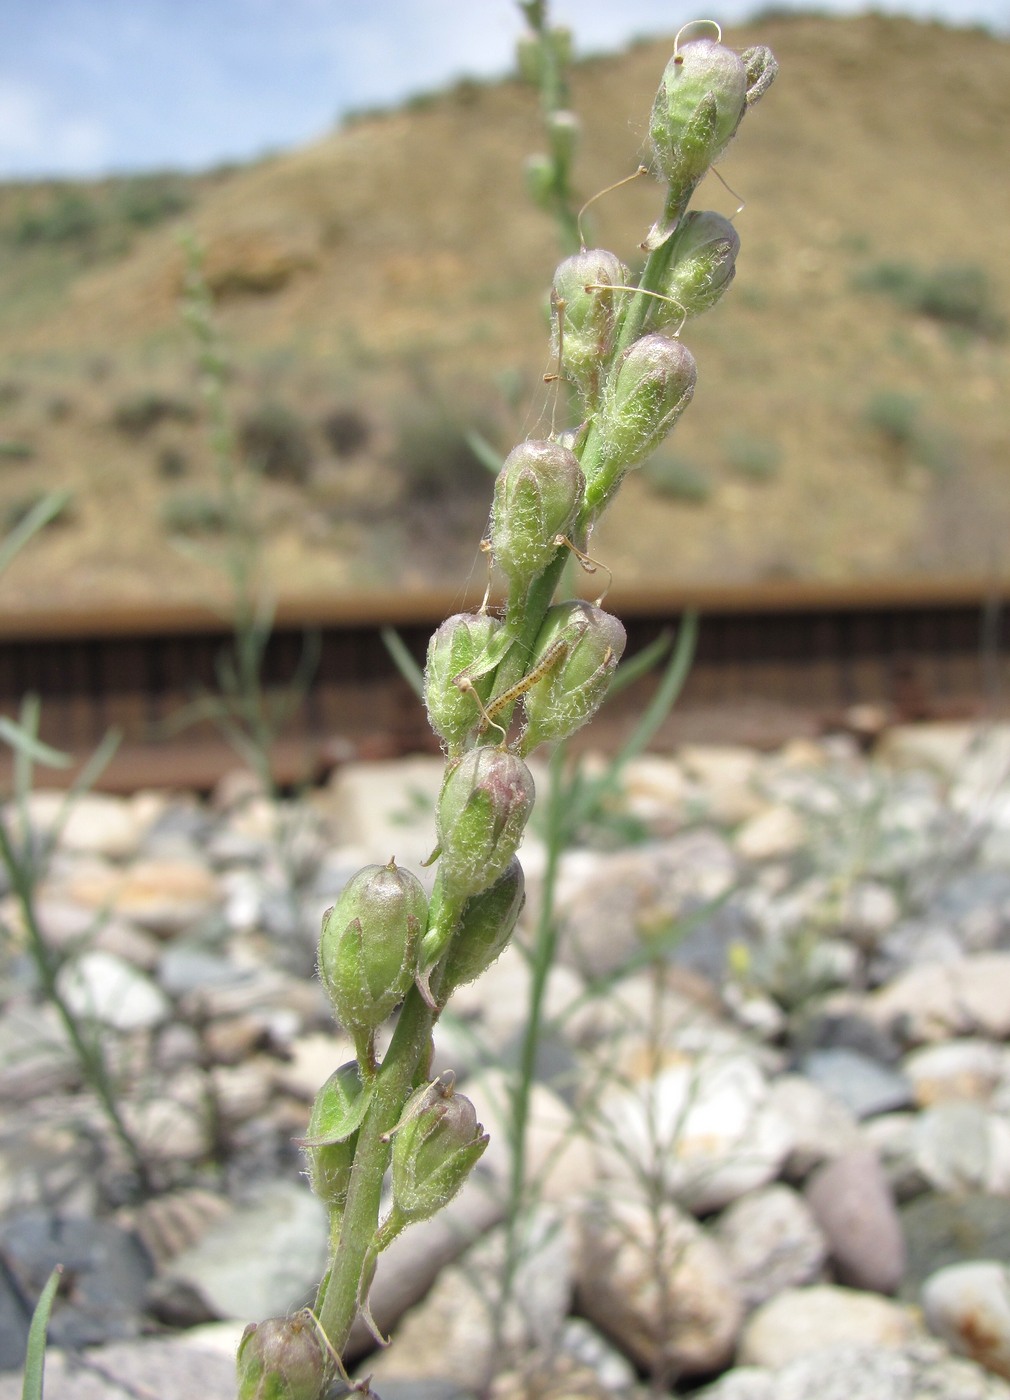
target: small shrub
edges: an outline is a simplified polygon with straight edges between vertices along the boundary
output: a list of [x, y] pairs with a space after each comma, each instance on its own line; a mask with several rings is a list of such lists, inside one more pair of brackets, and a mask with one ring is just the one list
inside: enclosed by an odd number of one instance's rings
[[239, 443], [248, 463], [268, 477], [303, 484], [308, 478], [312, 460], [312, 451], [309, 437], [300, 417], [281, 403], [267, 402], [247, 413], [239, 425]]
[[36, 455], [36, 449], [32, 444], [18, 440], [0, 440], [0, 460], [9, 461], [25, 461], [34, 459]]
[[123, 400], [116, 407], [113, 414], [113, 424], [116, 429], [128, 435], [138, 437], [144, 436], [163, 421], [192, 422], [196, 416], [195, 408], [188, 401], [157, 391], [141, 391]]
[[175, 480], [185, 476], [188, 470], [188, 459], [186, 454], [178, 447], [170, 445], [162, 448], [158, 453], [157, 464], [158, 475], [165, 480]]
[[916, 396], [893, 390], [882, 390], [873, 394], [865, 406], [863, 417], [868, 426], [882, 435], [892, 448], [909, 448], [916, 441], [920, 404]]
[[320, 425], [324, 436], [330, 447], [337, 456], [342, 458], [351, 456], [363, 449], [371, 437], [371, 429], [367, 420], [360, 411], [352, 407], [340, 407], [332, 410], [324, 416]]
[[993, 307], [993, 294], [985, 269], [973, 264], [942, 264], [931, 271], [892, 261], [881, 261], [864, 270], [857, 278], [855, 284], [858, 290], [887, 295], [904, 308], [916, 314], [927, 316], [944, 324], [980, 335], [997, 337], [1006, 333], [1006, 319]]
[[767, 439], [754, 438], [743, 434], [733, 436], [727, 440], [725, 449], [727, 463], [733, 472], [752, 481], [768, 481], [777, 474], [781, 461], [781, 453], [777, 444]]
[[469, 430], [436, 409], [417, 407], [405, 416], [398, 425], [394, 461], [403, 473], [407, 494], [411, 499], [430, 500], [486, 494], [489, 474], [469, 438]]
[[175, 494], [164, 501], [160, 510], [160, 519], [163, 526], [169, 533], [186, 535], [201, 534], [215, 534], [223, 532], [227, 526], [226, 514], [223, 504], [212, 495], [196, 492]]
[[9, 236], [16, 245], [25, 246], [83, 243], [91, 240], [101, 225], [101, 216], [95, 204], [78, 190], [72, 189], [55, 190], [46, 206], [38, 209], [27, 208], [22, 210], [9, 230]]
[[642, 471], [651, 488], [656, 494], [690, 504], [701, 505], [708, 501], [714, 489], [712, 478], [704, 468], [684, 458], [662, 455], [651, 459], [644, 464]]
[[162, 175], [134, 177], [128, 180], [116, 190], [115, 211], [124, 222], [135, 227], [147, 228], [179, 214], [189, 208], [191, 201], [190, 196], [178, 179]]

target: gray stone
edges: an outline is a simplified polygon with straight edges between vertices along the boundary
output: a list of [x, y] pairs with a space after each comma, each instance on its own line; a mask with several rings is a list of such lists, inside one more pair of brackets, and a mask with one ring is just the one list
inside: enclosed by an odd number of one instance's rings
[[1002, 1262], [989, 1260], [974, 1260], [945, 1267], [927, 1279], [922, 1289], [922, 1305], [927, 1326], [954, 1350], [1004, 1378], [1010, 1378], [1010, 1273]]
[[687, 1376], [710, 1373], [725, 1365], [732, 1353], [743, 1309], [721, 1250], [691, 1219], [665, 1203], [655, 1216], [647, 1207], [614, 1198], [579, 1220], [576, 1271], [576, 1292], [580, 1311], [643, 1370]]
[[981, 1191], [999, 1195], [1010, 1194], [1010, 1125], [1002, 1115], [987, 1113], [981, 1105], [964, 1099], [938, 1103], [918, 1115], [913, 1126], [911, 1144], [915, 1166], [933, 1189], [942, 1192], [962, 1192]]
[[898, 1289], [904, 1273], [906, 1258], [900, 1221], [892, 1194], [876, 1154], [866, 1149], [841, 1155], [817, 1170], [805, 1186], [805, 1198], [828, 1243], [838, 1281], [857, 1289], [892, 1294]]
[[857, 1051], [844, 1048], [815, 1050], [804, 1057], [799, 1068], [811, 1080], [843, 1103], [858, 1120], [910, 1106], [914, 1101], [911, 1083], [900, 1073], [882, 1065]]
[[768, 1104], [789, 1123], [792, 1140], [791, 1146], [783, 1165], [783, 1173], [789, 1181], [801, 1181], [820, 1163], [859, 1145], [861, 1141], [859, 1126], [851, 1111], [839, 1100], [831, 1096], [822, 1088], [799, 1074], [787, 1074], [774, 1079], [769, 1087]]
[[712, 1229], [713, 1236], [722, 1249], [745, 1307], [752, 1309], [784, 1289], [810, 1283], [819, 1277], [827, 1259], [826, 1241], [809, 1207], [799, 1194], [784, 1184], [776, 1184], [750, 1193], [731, 1204], [717, 1219]]
[[211, 1226], [198, 1244], [178, 1256], [156, 1286], [156, 1297], [163, 1312], [179, 1305], [182, 1294], [198, 1301], [203, 1313], [197, 1311], [191, 1319], [234, 1318], [249, 1321], [283, 1314], [305, 1303], [314, 1291], [327, 1261], [327, 1215], [324, 1207], [304, 1184], [279, 1179], [259, 1189], [254, 1198]]
[[[235, 1364], [233, 1356], [199, 1350], [182, 1338], [119, 1342], [69, 1355], [52, 1349], [46, 1356], [45, 1394], [56, 1400], [131, 1400], [155, 1395], [162, 1400], [235, 1400]], [[0, 1376], [0, 1400], [20, 1400], [22, 1382], [19, 1375]]]
[[979, 1194], [953, 1196], [926, 1194], [906, 1204], [901, 1211], [902, 1227], [906, 1242], [908, 1261], [903, 1295], [912, 1300], [918, 1300], [920, 1287], [928, 1276], [949, 1265], [975, 1259], [1010, 1259], [1010, 1199]]
[[757, 1309], [744, 1324], [736, 1356], [740, 1363], [774, 1368], [785, 1365], [800, 1355], [842, 1342], [856, 1343], [884, 1348], [900, 1348], [916, 1334], [916, 1327], [910, 1311], [898, 1304], [875, 1294], [829, 1285], [816, 1285], [806, 1288], [786, 1289]]
[[56, 980], [59, 990], [73, 1014], [83, 1022], [91, 1022], [122, 1032], [149, 1030], [163, 1023], [170, 1015], [170, 1004], [162, 991], [144, 974], [119, 957], [103, 951], [85, 953], [62, 967]]

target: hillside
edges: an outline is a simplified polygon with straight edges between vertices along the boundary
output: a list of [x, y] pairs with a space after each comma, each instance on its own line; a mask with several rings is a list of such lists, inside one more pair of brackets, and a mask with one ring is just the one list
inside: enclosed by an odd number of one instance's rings
[[[218, 575], [175, 547], [179, 535], [213, 550], [220, 521], [192, 338], [180, 319], [184, 229], [200, 242], [232, 363], [227, 402], [252, 451], [278, 450], [257, 500], [274, 585], [284, 595], [457, 581], [473, 560], [491, 483], [469, 457], [463, 434], [476, 427], [500, 450], [550, 422], [543, 301], [558, 254], [553, 228], [523, 191], [522, 159], [541, 147], [536, 95], [520, 81], [469, 84], [351, 124], [303, 150], [184, 184], [178, 203], [118, 240], [10, 237], [29, 202], [44, 221], [67, 191], [0, 189], [0, 522], [11, 523], [43, 489], [69, 488], [71, 505], [4, 577], [4, 607], [209, 596]], [[684, 333], [699, 362], [699, 393], [658, 462], [631, 478], [595, 549], [623, 583], [744, 581], [1010, 573], [1004, 542], [1010, 530], [1010, 340], [1010, 194], [1005, 173], [1005, 134], [1010, 124], [1010, 45], [983, 33], [881, 18], [775, 17], [725, 35], [734, 46], [768, 42], [781, 61], [781, 79], [754, 113], [695, 203], [730, 213], [744, 200], [737, 282], [723, 304]], [[577, 180], [586, 197], [635, 169], [655, 86], [673, 46], [669, 37], [577, 65], [571, 95], [584, 126]], [[630, 260], [656, 209], [656, 186], [642, 179], [592, 206], [592, 238]], [[79, 188], [78, 199], [109, 200], [109, 190]]]

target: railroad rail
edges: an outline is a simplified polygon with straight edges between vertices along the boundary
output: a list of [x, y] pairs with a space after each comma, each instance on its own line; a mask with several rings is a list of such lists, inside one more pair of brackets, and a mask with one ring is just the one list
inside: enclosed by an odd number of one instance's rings
[[[890, 717], [905, 720], [1000, 714], [1008, 707], [1002, 691], [1010, 631], [1010, 581], [936, 580], [836, 585], [772, 585], [639, 591], [614, 588], [606, 603], [628, 626], [630, 656], [664, 632], [674, 632], [688, 610], [701, 616], [697, 651], [682, 697], [657, 738], [660, 748], [691, 740], [772, 744], [837, 723], [871, 732]], [[238, 760], [206, 720], [167, 737], [187, 705], [216, 690], [218, 662], [231, 637], [229, 623], [210, 608], [117, 607], [89, 613], [67, 610], [0, 616], [0, 713], [15, 715], [25, 694], [40, 696], [43, 739], [83, 760], [112, 728], [121, 733], [121, 744], [99, 785], [123, 791], [151, 785], [208, 788]], [[314, 781], [347, 756], [386, 757], [436, 748], [422, 709], [381, 640], [381, 628], [394, 627], [415, 659], [422, 661], [429, 634], [444, 616], [480, 601], [437, 592], [347, 595], [326, 600], [288, 600], [278, 608], [263, 664], [266, 691], [280, 696], [297, 671], [306, 636], [317, 653], [311, 681], [272, 757], [281, 782]], [[647, 677], [618, 696], [588, 732], [594, 745], [609, 745], [629, 730], [656, 680]], [[39, 781], [62, 783], [73, 770], [38, 770]]]

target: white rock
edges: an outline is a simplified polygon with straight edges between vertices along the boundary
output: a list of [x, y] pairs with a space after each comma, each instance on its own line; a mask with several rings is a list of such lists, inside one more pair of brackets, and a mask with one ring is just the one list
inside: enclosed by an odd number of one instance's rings
[[966, 1100], [952, 1100], [940, 1103], [917, 1115], [912, 1126], [909, 1143], [915, 1167], [934, 1190], [945, 1192], [981, 1192], [993, 1195], [1010, 1195], [1010, 1123], [1001, 1115], [988, 1112], [978, 1103]]
[[765, 809], [751, 818], [736, 832], [735, 848], [739, 856], [754, 862], [783, 858], [792, 855], [802, 847], [808, 839], [806, 825], [802, 817], [794, 808], [782, 805], [776, 805]]
[[987, 1040], [976, 1038], [966, 1038], [924, 1047], [906, 1056], [900, 1068], [913, 1085], [917, 1103], [924, 1108], [942, 1101], [964, 1099], [987, 1101], [1001, 1080], [1005, 1067], [1005, 1058], [1002, 1048]]
[[695, 789], [686, 780], [678, 764], [668, 757], [646, 754], [634, 759], [624, 767], [621, 776], [621, 788], [623, 803], [630, 815], [647, 824], [653, 836], [669, 835], [684, 825], [688, 807], [696, 798]]
[[150, 1030], [168, 1019], [171, 1009], [168, 999], [148, 977], [114, 954], [102, 951], [86, 953], [62, 966], [57, 981], [60, 992], [76, 1016], [122, 1032]]
[[81, 794], [67, 807], [65, 794], [48, 791], [38, 791], [29, 796], [29, 813], [31, 825], [48, 834], [66, 813], [61, 829], [60, 844], [64, 850], [103, 857], [112, 860], [127, 859], [136, 853], [145, 831], [156, 814], [127, 799], [94, 792]]
[[727, 1208], [718, 1218], [713, 1228], [713, 1236], [721, 1246], [745, 1305], [750, 1310], [784, 1289], [810, 1283], [819, 1277], [827, 1259], [825, 1240], [807, 1204], [799, 1194], [784, 1184], [775, 1184], [742, 1197]]
[[945, 1267], [929, 1277], [923, 1286], [922, 1303], [927, 1325], [955, 1351], [1003, 1377], [1010, 1378], [1010, 1273], [1003, 1262], [976, 1260]]
[[668, 1368], [678, 1375], [704, 1374], [725, 1365], [731, 1355], [741, 1316], [741, 1303], [720, 1249], [691, 1219], [664, 1202], [656, 1211], [629, 1201], [610, 1199], [580, 1221], [576, 1271], [579, 1310], [645, 1371]]
[[767, 804], [755, 785], [760, 761], [756, 751], [742, 746], [724, 745], [686, 745], [680, 749], [678, 755], [683, 771], [698, 784], [701, 807], [710, 820], [721, 824], [734, 826], [758, 814]]
[[599, 1096], [597, 1124], [589, 1123], [600, 1143], [601, 1168], [609, 1177], [631, 1182], [645, 1174], [657, 1177], [666, 1193], [698, 1214], [714, 1210], [773, 1180], [795, 1141], [789, 1123], [768, 1101], [767, 1083], [754, 1061], [742, 1055], [670, 1053], [658, 1073], [633, 1085], [611, 1087]]
[[841, 1342], [872, 1343], [880, 1347], [901, 1347], [915, 1335], [916, 1327], [909, 1309], [877, 1295], [830, 1285], [815, 1285], [810, 1287], [786, 1289], [757, 1309], [744, 1325], [736, 1357], [742, 1365], [781, 1367], [802, 1354]]
[[948, 1040], [961, 1035], [980, 1035], [994, 1039], [1010, 1037], [1010, 953], [996, 952], [973, 955], [953, 964], [928, 964], [912, 968], [866, 1000], [866, 1012], [879, 1024], [891, 1030], [912, 1045]]

